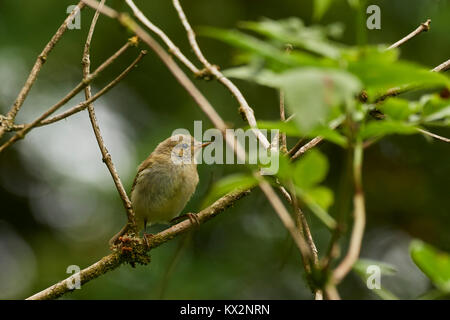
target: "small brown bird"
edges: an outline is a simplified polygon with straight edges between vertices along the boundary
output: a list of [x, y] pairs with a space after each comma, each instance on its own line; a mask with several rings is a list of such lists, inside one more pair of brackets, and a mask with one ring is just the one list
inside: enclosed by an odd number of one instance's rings
[[[193, 194], [199, 181], [197, 170], [197, 166], [194, 159], [198, 151], [210, 143], [199, 143], [192, 136], [179, 134], [172, 136], [161, 142], [151, 154], [140, 165], [131, 189], [131, 201], [135, 216], [136, 225], [139, 231], [144, 229], [144, 239], [146, 237], [145, 230], [147, 226], [156, 223], [167, 223], [179, 215]], [[124, 228], [109, 241], [110, 245], [113, 245], [119, 237], [129, 231], [126, 224]]]

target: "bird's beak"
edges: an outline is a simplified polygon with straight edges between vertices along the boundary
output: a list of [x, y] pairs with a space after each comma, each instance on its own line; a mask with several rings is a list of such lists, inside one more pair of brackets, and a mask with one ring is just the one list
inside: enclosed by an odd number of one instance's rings
[[200, 145], [200, 148], [203, 148], [211, 144], [213, 142], [206, 142], [208, 143], [204, 143]]
[[201, 144], [199, 143], [200, 144], [195, 144], [194, 146], [194, 150], [199, 150], [203, 148], [212, 143], [213, 142], [208, 142], [206, 143]]

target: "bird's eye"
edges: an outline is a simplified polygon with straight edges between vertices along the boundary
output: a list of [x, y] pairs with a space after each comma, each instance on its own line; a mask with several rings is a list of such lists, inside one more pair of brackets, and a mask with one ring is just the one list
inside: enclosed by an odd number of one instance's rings
[[182, 144], [182, 148], [186, 149], [190, 146], [188, 144], [184, 143]]

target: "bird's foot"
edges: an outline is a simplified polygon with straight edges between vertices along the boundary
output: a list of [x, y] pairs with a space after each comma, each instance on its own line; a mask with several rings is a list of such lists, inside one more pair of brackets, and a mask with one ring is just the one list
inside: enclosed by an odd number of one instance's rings
[[174, 223], [176, 223], [189, 219], [193, 226], [194, 225], [199, 226], [200, 224], [200, 222], [198, 216], [194, 213], [188, 213], [174, 218], [169, 222]]
[[149, 244], [149, 239], [151, 239], [154, 235], [149, 233], [145, 233], [144, 231], [143, 235], [143, 239], [147, 247], [151, 246]]
[[194, 213], [188, 213], [186, 214], [192, 224], [198, 226], [200, 225], [200, 222], [198, 216]]

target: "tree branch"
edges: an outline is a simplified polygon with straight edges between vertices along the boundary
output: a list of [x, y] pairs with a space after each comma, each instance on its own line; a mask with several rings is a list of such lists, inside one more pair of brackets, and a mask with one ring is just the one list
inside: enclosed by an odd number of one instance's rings
[[13, 105], [5, 117], [3, 117], [0, 128], [0, 139], [6, 131], [10, 131], [9, 129], [14, 123], [15, 118], [27, 97], [30, 90], [36, 80], [39, 73], [43, 65], [47, 60], [48, 56], [67, 29], [69, 23], [73, 20], [74, 16], [80, 12], [85, 6], [85, 5], [81, 0], [67, 17], [47, 44], [39, 55], [24, 85], [20, 91]]
[[422, 33], [422, 32], [426, 32], [431, 29], [430, 28], [431, 21], [429, 18], [427, 21], [423, 23], [417, 28], [412, 32], [400, 40], [388, 47], [388, 50], [399, 47], [400, 46], [408, 41], [414, 37]]
[[[325, 139], [319, 135], [311, 140], [307, 143], [300, 147], [302, 139], [289, 151], [289, 155], [291, 155], [291, 160], [293, 161], [297, 159], [306, 152], [317, 145]], [[341, 124], [343, 120], [339, 118], [332, 121], [331, 122], [329, 126], [331, 129], [335, 129]]]
[[[74, 278], [79, 277], [81, 285], [119, 267], [122, 263], [127, 262], [133, 263], [135, 260], [126, 260], [129, 255], [128, 250], [117, 250], [92, 265], [46, 289], [26, 299], [29, 300], [40, 300], [55, 299], [65, 294], [74, 290], [69, 285], [73, 283]], [[196, 227], [189, 220], [185, 220], [149, 238], [149, 246], [144, 249], [145, 244], [135, 239], [136, 251], [142, 250], [141, 255], [145, 255], [151, 250], [180, 235], [187, 232]], [[197, 213], [199, 223], [202, 224], [208, 221], [212, 218], [221, 213], [231, 206], [238, 200], [247, 195], [250, 191], [239, 191], [225, 195], [210, 206]]]
[[14, 143], [24, 138], [26, 134], [30, 131], [35, 127], [40, 125], [46, 119], [57, 110], [63, 106], [88, 85], [105, 69], [113, 63], [127, 48], [131, 46], [131, 42], [129, 41], [121, 48], [114, 54], [110, 57], [102, 64], [87, 78], [82, 81], [63, 98], [51, 107], [40, 116], [32, 122], [26, 125], [12, 137], [2, 145], [0, 147], [0, 152], [1, 152]]
[[181, 61], [190, 71], [196, 75], [200, 75], [199, 69], [191, 62], [189, 60], [170, 39], [164, 32], [150, 21], [140, 10], [134, 3], [132, 0], [125, 0], [127, 4], [132, 10], [137, 19], [143, 23], [147, 28], [159, 36], [167, 46], [170, 53], [171, 53]]
[[[87, 107], [91, 124], [99, 147], [103, 158], [102, 158], [110, 173], [120, 197], [121, 198], [126, 211], [129, 224], [132, 231], [136, 231], [135, 216], [131, 202], [124, 188], [120, 178], [109, 153], [105, 145], [97, 120], [94, 107], [91, 102]], [[90, 47], [94, 30], [100, 13], [97, 9], [92, 21], [85, 44], [84, 48], [82, 61], [83, 67], [83, 76], [86, 81], [90, 76]], [[85, 99], [88, 100], [92, 97], [90, 84], [84, 88], [85, 94]], [[99, 7], [103, 6], [106, 0], [102, 0]]]
[[304, 267], [308, 277], [308, 281], [311, 288], [315, 296], [315, 300], [322, 300], [323, 298], [322, 290], [318, 289], [314, 284], [312, 271], [309, 263], [311, 263], [315, 270], [319, 270], [320, 267], [317, 248], [314, 241], [310, 230], [309, 225], [303, 212], [298, 205], [298, 203], [295, 190], [293, 186], [292, 181], [289, 182], [290, 193], [284, 187], [280, 186], [279, 188], [285, 198], [293, 207], [295, 213], [296, 213], [298, 231], [299, 229], [301, 236], [305, 239], [309, 249], [311, 259], [307, 260], [308, 257], [302, 257], [303, 259]]
[[[279, 92], [280, 116], [280, 120], [284, 122], [285, 120], [286, 122], [285, 107], [285, 95], [282, 89]], [[287, 144], [287, 138], [286, 133], [283, 133], [283, 131], [280, 135], [280, 150], [284, 153], [288, 153]]]
[[240, 91], [234, 84], [234, 83], [224, 76], [219, 70], [217, 66], [211, 64], [204, 56], [196, 40], [195, 34], [189, 23], [181, 6], [179, 0], [173, 0], [173, 4], [185, 29], [186, 30], [189, 42], [194, 52], [198, 59], [203, 65], [207, 71], [209, 73], [214, 76], [217, 80], [227, 88], [236, 99], [240, 105], [239, 111], [244, 115], [246, 120], [249, 124], [256, 136], [264, 147], [266, 149], [270, 148], [270, 143], [258, 128], [253, 109], [249, 105]]
[[143, 57], [147, 54], [147, 50], [141, 50], [138, 56], [123, 72], [112, 81], [94, 95], [90, 99], [80, 103], [64, 112], [51, 118], [42, 121], [38, 126], [48, 125], [66, 118], [87, 108], [88, 104], [93, 102], [105, 94], [116, 85], [125, 78], [128, 73], [134, 69]]
[[335, 269], [333, 273], [332, 284], [336, 285], [348, 274], [359, 257], [362, 242], [364, 233], [366, 216], [365, 209], [365, 203], [362, 182], [362, 161], [363, 153], [362, 142], [358, 141], [355, 147], [354, 154], [353, 171], [353, 175], [355, 191], [353, 200], [354, 208], [353, 214], [354, 218], [353, 227], [348, 251], [346, 255], [339, 265]]
[[432, 69], [431, 71], [436, 72], [444, 72], [450, 69], [450, 59], [449, 59], [438, 66]]
[[440, 136], [431, 132], [419, 128], [418, 131], [426, 135], [430, 136], [434, 138], [445, 142], [450, 143], [450, 139], [445, 137]]

